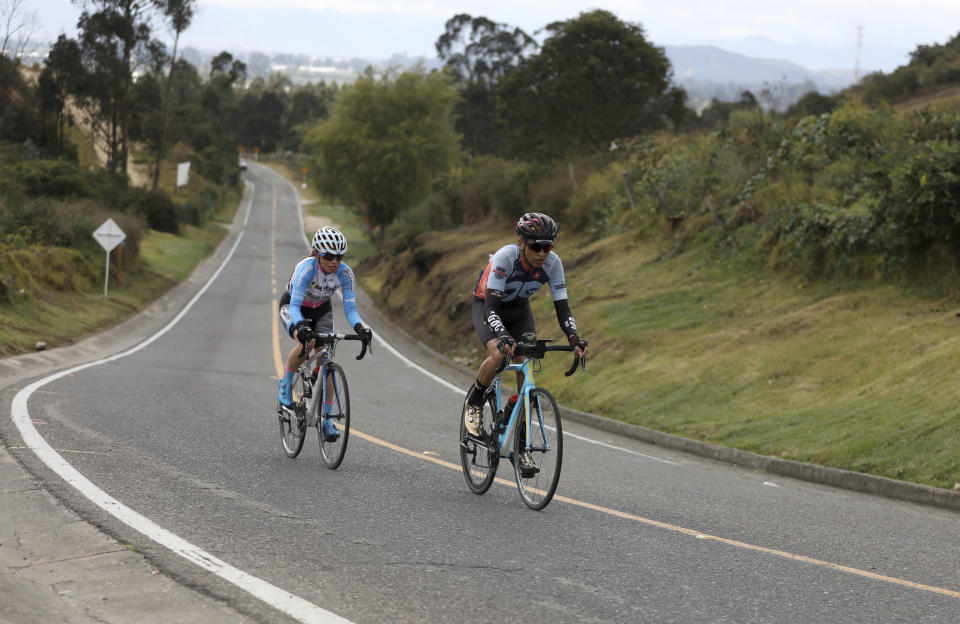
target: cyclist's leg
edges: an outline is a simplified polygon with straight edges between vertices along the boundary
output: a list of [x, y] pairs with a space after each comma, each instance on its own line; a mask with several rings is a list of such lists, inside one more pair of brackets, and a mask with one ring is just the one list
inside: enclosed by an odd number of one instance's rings
[[[296, 351], [292, 350], [288, 355], [285, 361], [285, 370], [281, 376], [278, 385], [278, 399], [281, 404], [287, 407], [291, 407], [293, 403], [292, 394], [292, 385], [294, 373], [299, 365], [296, 361]], [[279, 322], [284, 332], [292, 338], [292, 323], [290, 315], [289, 306], [290, 295], [287, 291], [281, 298], [279, 302]]]
[[[278, 385], [278, 397], [281, 403], [289, 408], [292, 404], [291, 389], [294, 374], [301, 364], [308, 358], [313, 347], [312, 342], [307, 345], [308, 349], [304, 353], [303, 357], [300, 357], [302, 346], [297, 340], [289, 352], [285, 362], [285, 370]], [[289, 336], [293, 339], [293, 325], [289, 308], [290, 294], [286, 291], [279, 301], [279, 322]], [[304, 318], [310, 320], [316, 315], [314, 310], [301, 307], [301, 313]]]
[[[326, 333], [333, 332], [334, 328], [332, 307], [322, 305], [321, 309], [326, 308], [325, 312], [313, 319], [313, 327], [315, 332], [320, 333]], [[332, 385], [332, 375], [328, 373], [326, 381], [324, 414], [330, 414], [334, 408], [334, 395]]]

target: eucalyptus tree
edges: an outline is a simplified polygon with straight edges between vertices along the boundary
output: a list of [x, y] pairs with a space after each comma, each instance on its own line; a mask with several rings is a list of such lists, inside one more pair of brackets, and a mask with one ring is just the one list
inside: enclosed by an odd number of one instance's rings
[[237, 91], [246, 81], [247, 71], [245, 63], [235, 58], [228, 52], [223, 51], [211, 60], [210, 71], [202, 101], [202, 106], [211, 119], [217, 147], [223, 149], [235, 149], [240, 146], [237, 128], [240, 122], [240, 112]]
[[450, 72], [462, 96], [455, 109], [455, 128], [462, 136], [462, 146], [473, 154], [499, 153], [500, 143], [495, 120], [496, 115], [494, 95], [497, 84], [514, 69], [527, 51], [536, 49], [536, 41], [522, 30], [492, 21], [485, 17], [473, 17], [468, 14], [458, 14], [446, 22], [445, 31], [435, 44], [438, 55]]
[[52, 127], [53, 141], [55, 145], [55, 153], [61, 154], [65, 151], [64, 137], [66, 124], [70, 121], [68, 105], [71, 95], [77, 93], [83, 82], [84, 71], [80, 48], [77, 42], [61, 34], [49, 52], [43, 69], [38, 77], [38, 91], [41, 117], [46, 128]]
[[150, 21], [155, 4], [148, 0], [73, 0], [84, 7], [78, 22], [79, 40], [83, 61], [87, 70], [85, 87], [80, 90], [80, 100], [88, 113], [92, 128], [101, 139], [107, 158], [107, 170], [112, 173], [125, 173], [129, 152], [129, 133], [132, 120], [132, 112], [134, 73], [148, 62], [162, 47], [151, 41], [152, 30]]
[[163, 92], [161, 118], [154, 171], [153, 188], [157, 188], [163, 158], [165, 154], [165, 149], [171, 106], [172, 108], [171, 96], [175, 73], [178, 65], [177, 57], [179, 41], [182, 34], [189, 26], [192, 19], [196, 0], [154, 0], [161, 11], [168, 26], [173, 33], [173, 42], [172, 53], [169, 58], [169, 71], [166, 77]]

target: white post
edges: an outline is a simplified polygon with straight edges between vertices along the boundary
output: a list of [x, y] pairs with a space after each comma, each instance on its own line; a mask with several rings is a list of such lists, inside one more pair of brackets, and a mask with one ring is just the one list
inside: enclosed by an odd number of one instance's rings
[[108, 296], [109, 269], [110, 252], [109, 249], [106, 253], [105, 281], [104, 290], [104, 297]]

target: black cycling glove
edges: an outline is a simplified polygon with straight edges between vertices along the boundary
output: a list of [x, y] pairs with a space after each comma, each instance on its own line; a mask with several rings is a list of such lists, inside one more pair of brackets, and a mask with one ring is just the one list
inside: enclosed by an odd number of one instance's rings
[[354, 325], [354, 329], [355, 333], [359, 335], [365, 343], [370, 344], [372, 337], [372, 331], [368, 328], [366, 328], [359, 322]]
[[507, 353], [509, 346], [516, 344], [516, 342], [513, 337], [507, 334], [503, 334], [498, 339], [497, 348], [499, 352], [503, 354]]
[[302, 320], [297, 322], [294, 328], [294, 334], [297, 340], [303, 344], [306, 345], [309, 340], [312, 336], [313, 331], [312, 328], [312, 324], [306, 320]]

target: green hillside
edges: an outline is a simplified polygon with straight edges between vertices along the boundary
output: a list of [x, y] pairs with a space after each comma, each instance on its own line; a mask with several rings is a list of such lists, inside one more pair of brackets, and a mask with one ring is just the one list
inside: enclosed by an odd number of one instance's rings
[[[558, 357], [545, 362], [541, 379], [567, 406], [633, 424], [764, 454], [951, 488], [960, 480], [960, 411], [960, 376], [956, 363], [960, 357], [960, 280], [947, 291], [874, 281], [846, 279], [822, 281], [760, 271], [735, 260], [718, 259], [703, 248], [679, 255], [665, 254], [664, 244], [625, 234], [593, 240], [562, 230], [556, 251], [563, 257], [574, 314], [592, 349], [588, 372], [565, 379], [562, 374], [569, 362]], [[446, 232], [421, 235], [408, 250], [358, 267], [361, 284], [391, 316], [422, 341], [473, 369], [483, 354], [470, 321], [471, 288], [489, 253], [512, 240], [511, 221], [497, 220]], [[562, 338], [548, 295], [533, 299], [540, 337]]]

